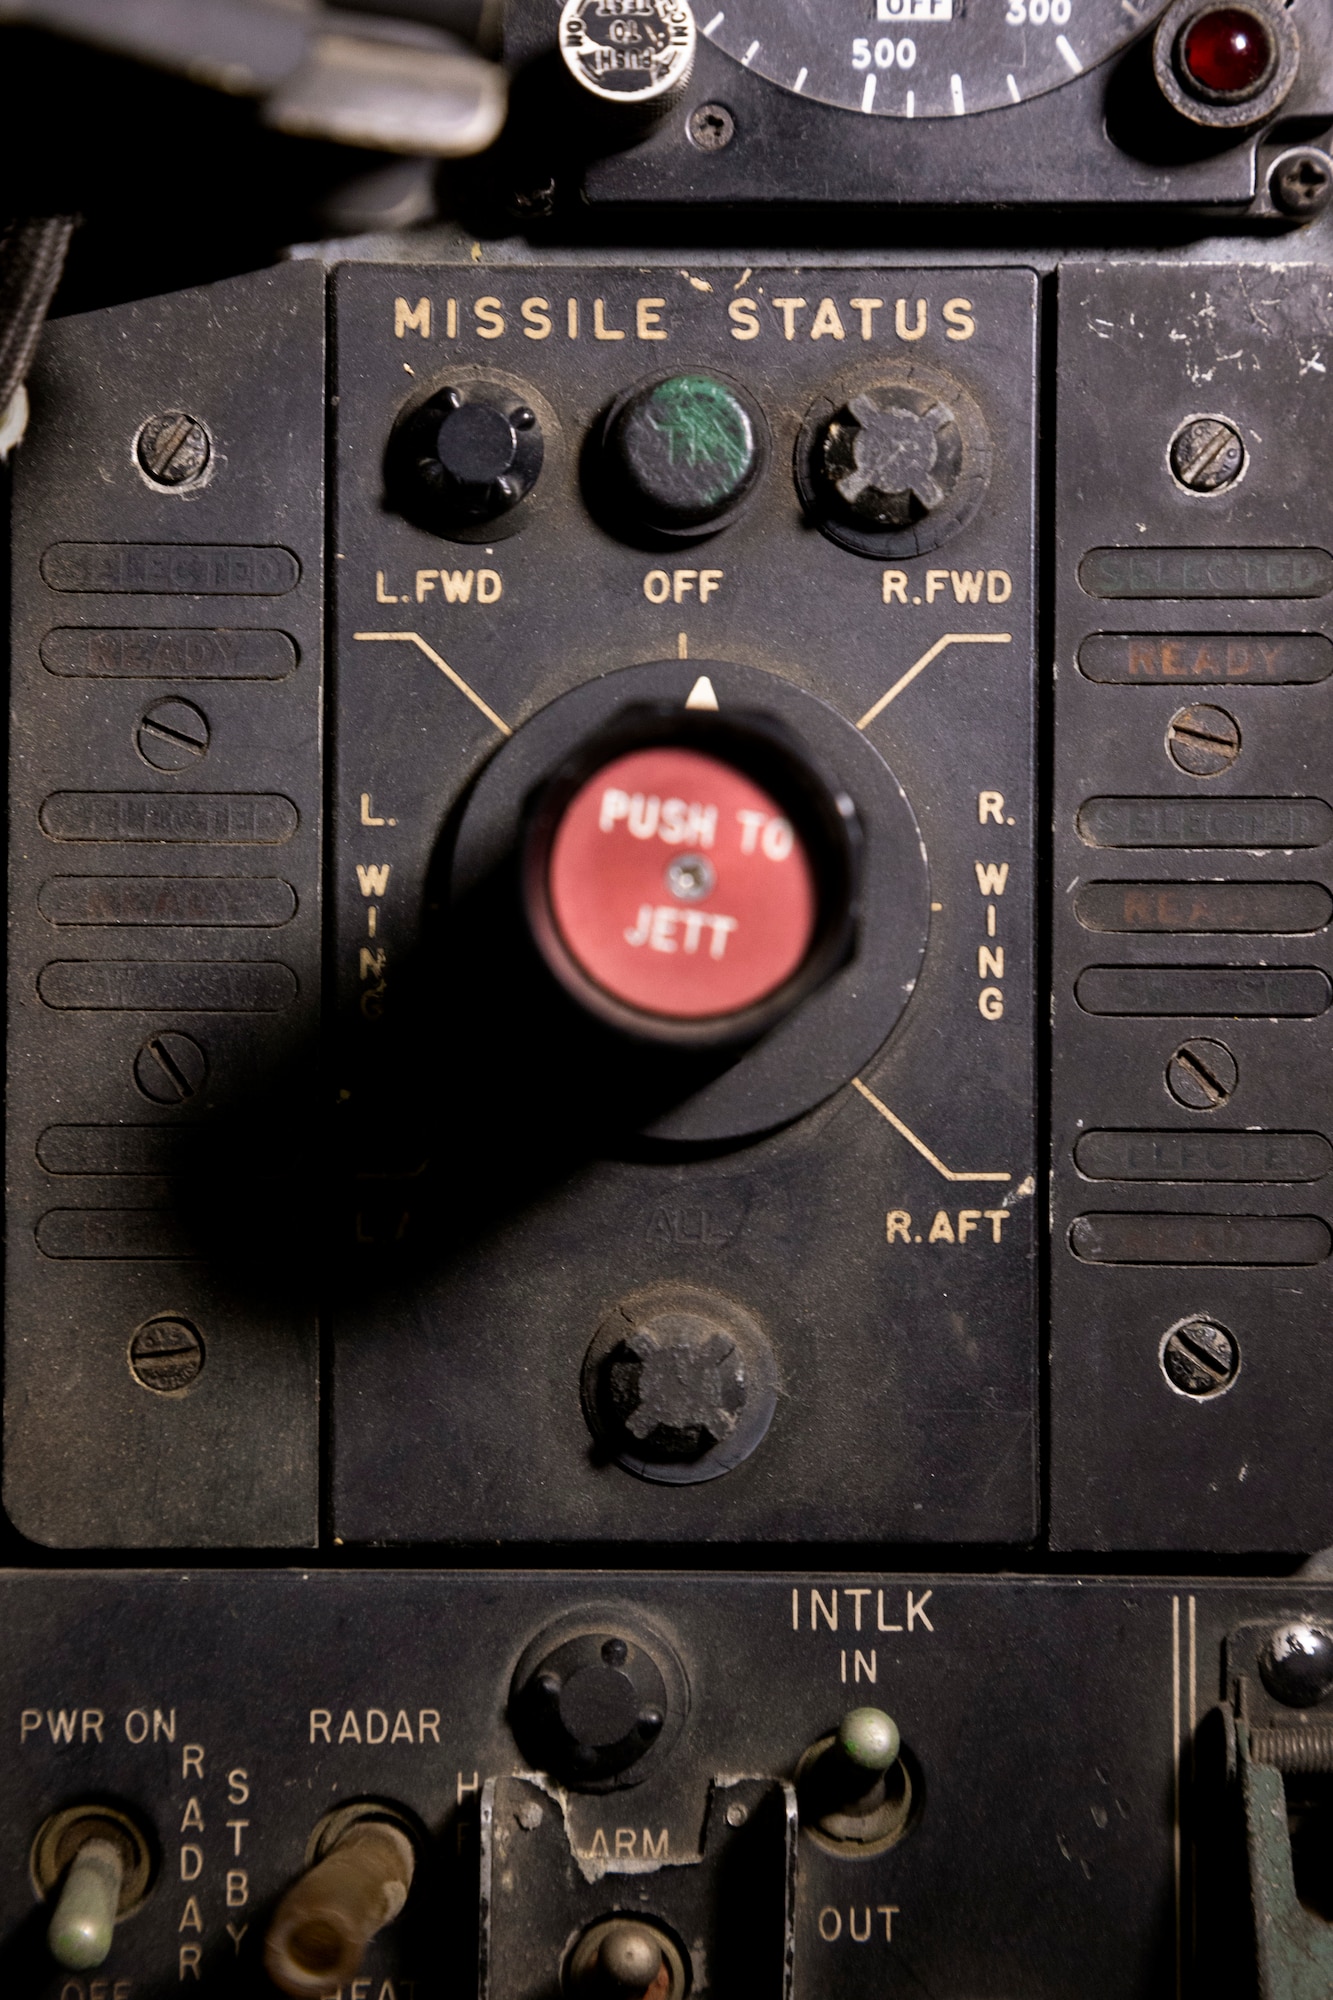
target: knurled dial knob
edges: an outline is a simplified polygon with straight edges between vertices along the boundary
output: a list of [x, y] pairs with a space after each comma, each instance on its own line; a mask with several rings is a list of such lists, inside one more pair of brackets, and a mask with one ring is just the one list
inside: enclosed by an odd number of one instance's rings
[[962, 445], [955, 413], [946, 403], [922, 391], [901, 387], [858, 394], [830, 421], [823, 443], [823, 469], [840, 502], [851, 515], [873, 526], [902, 529], [942, 507], [953, 493], [961, 465]]

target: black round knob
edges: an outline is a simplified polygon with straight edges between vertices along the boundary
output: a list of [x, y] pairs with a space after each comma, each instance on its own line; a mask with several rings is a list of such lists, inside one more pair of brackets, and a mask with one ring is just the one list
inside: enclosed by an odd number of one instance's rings
[[828, 424], [823, 443], [824, 472], [840, 503], [854, 518], [879, 528], [905, 528], [945, 506], [955, 488], [961, 467], [962, 442], [955, 413], [945, 402], [906, 386], [856, 396]]
[[617, 401], [607, 417], [603, 435], [607, 474], [615, 514], [627, 510], [635, 526], [666, 536], [683, 538], [715, 531], [735, 518], [755, 488], [767, 458], [766, 428], [756, 404], [737, 386], [713, 374], [694, 372], [672, 375], [640, 386]]
[[444, 387], [408, 415], [395, 438], [396, 480], [407, 512], [445, 530], [477, 528], [502, 519], [520, 505], [534, 489], [543, 464], [544, 438], [534, 409], [498, 385], [471, 384], [466, 388]]
[[699, 1312], [668, 1311], [647, 1317], [628, 1334], [606, 1364], [603, 1380], [604, 1409], [646, 1460], [690, 1463], [732, 1436], [748, 1396], [745, 1360], [733, 1335], [724, 1324]]
[[993, 464], [988, 427], [979, 405], [960, 378], [923, 364], [901, 360], [891, 375], [864, 383], [853, 395], [822, 395], [808, 410], [797, 441], [794, 469], [801, 501], [820, 531], [839, 545], [876, 560], [925, 554], [955, 536], [973, 519], [987, 491]]
[[1260, 1675], [1270, 1694], [1287, 1706], [1309, 1707], [1323, 1700], [1333, 1689], [1333, 1636], [1325, 1627], [1301, 1618], [1280, 1626], [1272, 1632], [1259, 1658]]
[[617, 1632], [604, 1630], [579, 1634], [549, 1648], [516, 1688], [515, 1725], [534, 1759], [576, 1784], [597, 1787], [632, 1769], [662, 1737], [670, 1714], [670, 1696], [662, 1668], [646, 1647]]

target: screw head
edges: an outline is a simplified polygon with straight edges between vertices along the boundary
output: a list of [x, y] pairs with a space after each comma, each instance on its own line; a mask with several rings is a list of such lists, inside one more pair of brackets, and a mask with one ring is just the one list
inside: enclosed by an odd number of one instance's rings
[[1246, 453], [1242, 436], [1234, 424], [1222, 418], [1203, 417], [1190, 420], [1175, 433], [1169, 449], [1170, 468], [1178, 482], [1192, 492], [1213, 493], [1235, 484], [1245, 467]]
[[672, 895], [682, 902], [696, 902], [708, 896], [716, 885], [716, 871], [705, 856], [691, 854], [677, 857], [668, 864], [665, 873], [667, 886]]
[[1269, 193], [1275, 207], [1283, 214], [1307, 222], [1323, 212], [1333, 198], [1333, 157], [1320, 149], [1309, 147], [1293, 150], [1279, 157], [1270, 170]]
[[1193, 704], [1177, 711], [1169, 723], [1166, 736], [1168, 754], [1179, 769], [1192, 776], [1203, 778], [1215, 776], [1231, 768], [1241, 751], [1241, 733], [1235, 720], [1225, 709], [1209, 704]]
[[134, 1058], [133, 1072], [136, 1085], [145, 1097], [158, 1104], [175, 1105], [191, 1100], [202, 1087], [208, 1072], [207, 1058], [202, 1047], [189, 1036], [169, 1031], [151, 1038], [142, 1045]]
[[192, 703], [177, 697], [171, 697], [155, 703], [144, 713], [136, 729], [136, 747], [140, 755], [151, 767], [164, 772], [180, 772], [199, 762], [207, 754], [210, 741], [210, 727], [205, 715]]
[[1238, 1063], [1226, 1045], [1210, 1038], [1192, 1038], [1177, 1049], [1168, 1062], [1166, 1073], [1166, 1087], [1179, 1104], [1194, 1110], [1214, 1110], [1226, 1103], [1234, 1091], [1238, 1081]]
[[1308, 1619], [1298, 1619], [1274, 1628], [1259, 1658], [1260, 1675], [1270, 1694], [1287, 1706], [1305, 1708], [1322, 1701], [1333, 1689], [1333, 1635], [1324, 1627]]
[[138, 462], [146, 476], [156, 484], [175, 489], [200, 480], [210, 461], [212, 448], [208, 430], [200, 420], [185, 412], [169, 411], [148, 419], [139, 432], [135, 445]]
[[736, 129], [733, 114], [721, 103], [710, 102], [699, 106], [691, 113], [687, 123], [687, 130], [690, 141], [697, 149], [707, 153], [717, 153], [729, 146], [734, 138]]
[[824, 471], [839, 499], [854, 517], [877, 528], [904, 528], [941, 508], [953, 490], [961, 464], [961, 440], [955, 414], [944, 402], [904, 388], [857, 395], [827, 426], [823, 447]]
[[1166, 1379], [1177, 1392], [1193, 1398], [1203, 1398], [1220, 1394], [1231, 1386], [1236, 1378], [1240, 1363], [1239, 1348], [1232, 1334], [1217, 1322], [1201, 1316], [1194, 1316], [1179, 1323], [1168, 1331], [1162, 1343], [1159, 1360]]
[[135, 1331], [129, 1346], [129, 1366], [136, 1380], [145, 1388], [161, 1394], [180, 1393], [197, 1379], [204, 1365], [204, 1345], [196, 1328], [187, 1321], [170, 1315], [147, 1321]]

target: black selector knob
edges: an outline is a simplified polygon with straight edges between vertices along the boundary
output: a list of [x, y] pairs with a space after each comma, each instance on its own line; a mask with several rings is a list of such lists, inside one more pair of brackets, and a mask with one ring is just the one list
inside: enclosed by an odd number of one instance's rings
[[608, 414], [603, 432], [606, 474], [615, 516], [627, 514], [634, 526], [668, 538], [690, 538], [717, 531], [735, 519], [753, 492], [767, 461], [767, 432], [760, 410], [739, 387], [716, 375], [690, 371], [643, 384], [619, 398]]
[[904, 528], [943, 507], [955, 489], [962, 462], [962, 441], [954, 410], [928, 393], [903, 386], [856, 396], [829, 424], [823, 442], [824, 470], [840, 501], [854, 517], [881, 528]]
[[545, 441], [534, 409], [496, 384], [443, 387], [408, 416], [396, 441], [397, 475], [408, 512], [425, 517], [445, 531], [476, 529], [509, 516], [533, 491], [542, 467]]
[[974, 517], [986, 493], [993, 463], [987, 424], [976, 401], [962, 381], [933, 367], [904, 360], [880, 380], [865, 381], [854, 393], [822, 395], [809, 409], [797, 440], [795, 467], [797, 488], [807, 512], [825, 535], [845, 548], [875, 559], [898, 559], [926, 553], [958, 534]]
[[606, 1368], [606, 1403], [645, 1459], [692, 1462], [733, 1435], [747, 1399], [745, 1360], [731, 1331], [721, 1322], [696, 1312], [663, 1312], [630, 1329]]
[[599, 1790], [636, 1781], [668, 1750], [679, 1731], [688, 1701], [682, 1674], [669, 1649], [653, 1635], [619, 1623], [591, 1621], [581, 1630], [556, 1631], [529, 1648], [515, 1675], [511, 1713], [516, 1734], [532, 1762], [579, 1789]]

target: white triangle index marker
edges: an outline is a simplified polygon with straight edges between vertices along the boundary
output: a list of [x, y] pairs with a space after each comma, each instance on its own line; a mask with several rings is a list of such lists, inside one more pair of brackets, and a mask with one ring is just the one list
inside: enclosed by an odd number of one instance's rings
[[719, 704], [710, 679], [706, 676], [700, 676], [695, 682], [685, 703], [686, 708], [692, 710], [719, 710]]

